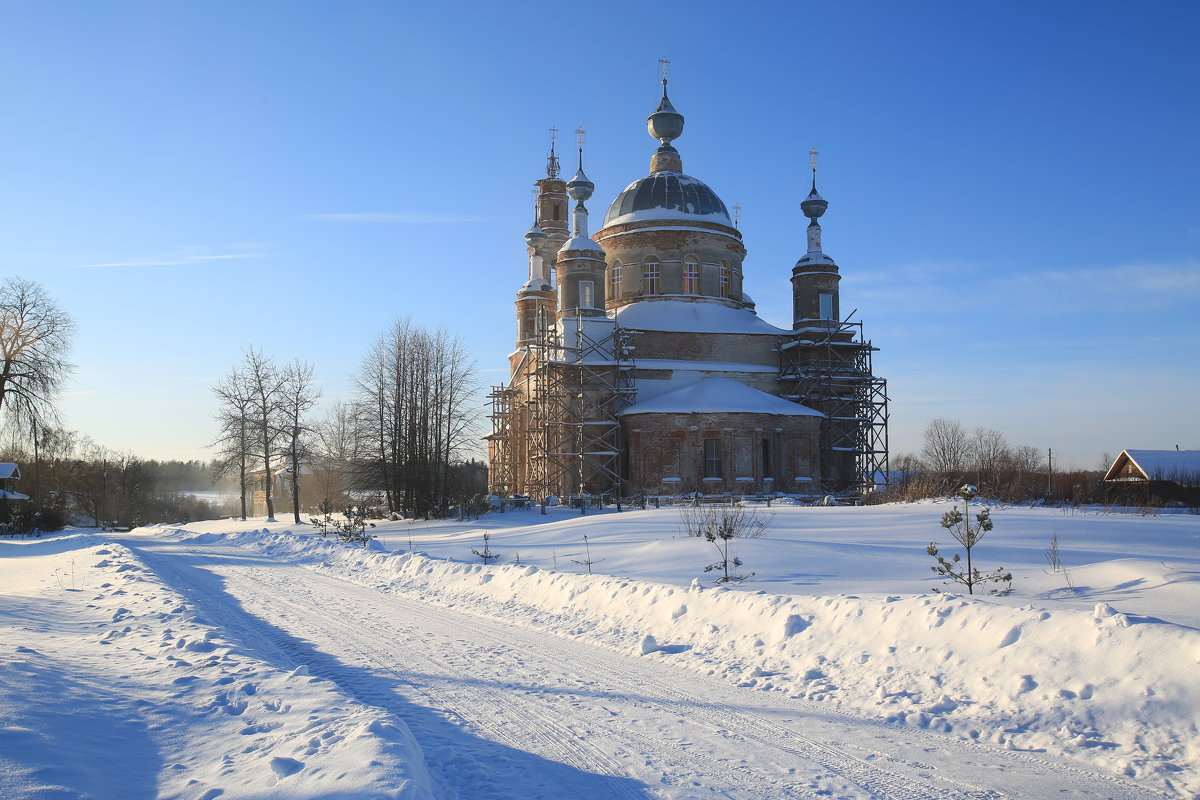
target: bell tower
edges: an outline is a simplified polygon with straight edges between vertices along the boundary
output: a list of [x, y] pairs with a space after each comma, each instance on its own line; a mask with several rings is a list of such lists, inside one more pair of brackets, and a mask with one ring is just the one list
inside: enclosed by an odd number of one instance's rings
[[587, 317], [604, 316], [604, 295], [605, 255], [600, 246], [590, 238], [588, 231], [588, 211], [583, 203], [593, 195], [594, 185], [583, 172], [583, 142], [586, 131], [581, 127], [576, 130], [578, 138], [579, 168], [573, 178], [566, 186], [569, 197], [577, 202], [573, 212], [573, 229], [571, 238], [564, 243], [558, 254], [556, 267], [559, 293], [558, 313], [560, 319], [569, 316]]
[[816, 170], [818, 151], [810, 150], [812, 179], [811, 192], [801, 204], [802, 213], [810, 220], [807, 230], [808, 252], [798, 260], [792, 271], [791, 281], [793, 288], [793, 329], [815, 326], [825, 327], [835, 325], [840, 321], [839, 289], [840, 275], [835, 261], [823, 252], [821, 238], [822, 230], [818, 220], [828, 208], [828, 202], [819, 195], [816, 186]]

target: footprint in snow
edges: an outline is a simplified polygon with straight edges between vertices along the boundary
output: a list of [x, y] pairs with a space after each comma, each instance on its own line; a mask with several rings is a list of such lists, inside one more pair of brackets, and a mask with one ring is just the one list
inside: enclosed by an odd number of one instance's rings
[[305, 767], [304, 763], [294, 759], [286, 757], [272, 757], [269, 762], [269, 766], [278, 779], [281, 780], [300, 771]]

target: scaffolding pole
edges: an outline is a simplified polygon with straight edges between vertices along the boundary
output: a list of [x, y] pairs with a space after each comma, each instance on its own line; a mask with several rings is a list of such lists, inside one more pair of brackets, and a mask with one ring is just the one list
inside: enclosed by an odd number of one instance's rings
[[780, 378], [785, 397], [824, 413], [820, 438], [822, 491], [858, 499], [888, 480], [888, 416], [886, 380], [873, 374], [872, 353], [878, 349], [862, 337], [862, 322], [843, 321], [836, 323], [814, 322], [812, 326], [795, 331], [781, 346]]
[[524, 494], [540, 500], [551, 496], [606, 495], [619, 496], [621, 489], [621, 449], [619, 411], [633, 401], [632, 360], [632, 333], [607, 318], [566, 318], [563, 331], [552, 325], [546, 327], [534, 341], [528, 342], [507, 386], [494, 388], [491, 394], [493, 431], [488, 440], [497, 475], [489, 481], [493, 491]]

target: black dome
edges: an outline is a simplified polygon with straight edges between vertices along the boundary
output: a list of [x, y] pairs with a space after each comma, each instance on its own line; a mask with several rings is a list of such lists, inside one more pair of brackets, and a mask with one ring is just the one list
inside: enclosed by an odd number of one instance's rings
[[637, 213], [637, 219], [684, 219], [695, 217], [732, 226], [732, 221], [722, 200], [704, 183], [692, 177], [673, 171], [660, 171], [633, 182], [620, 193], [610, 206], [605, 215], [603, 225], [607, 226], [627, 215]]

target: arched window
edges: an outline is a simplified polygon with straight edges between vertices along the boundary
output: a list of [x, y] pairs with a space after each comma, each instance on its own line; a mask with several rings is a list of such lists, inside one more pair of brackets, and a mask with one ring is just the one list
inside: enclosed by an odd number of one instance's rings
[[620, 261], [614, 261], [609, 268], [609, 296], [612, 300], [616, 300], [620, 299], [622, 284], [622, 266]]
[[723, 260], [720, 264], [720, 296], [723, 298], [729, 298], [732, 294], [732, 270], [727, 262]]
[[683, 278], [683, 290], [685, 294], [698, 294], [700, 291], [700, 269], [698, 261], [693, 257], [689, 257], [684, 261]]
[[660, 277], [659, 264], [657, 259], [652, 257], [647, 259], [643, 266], [643, 294], [648, 295], [657, 295], [660, 291]]

